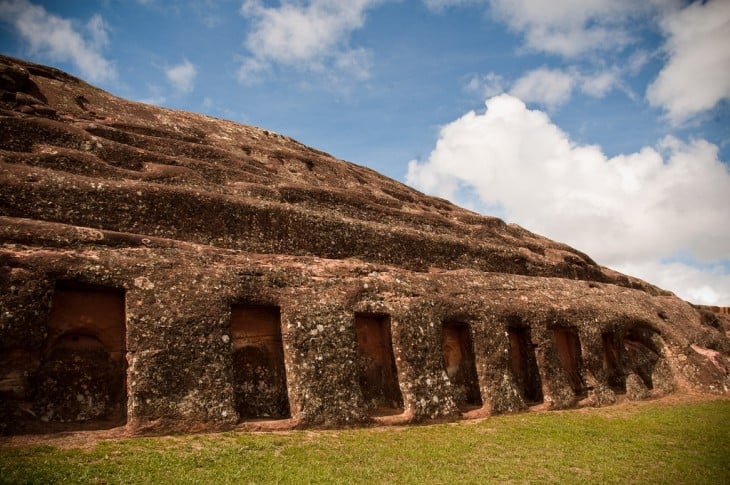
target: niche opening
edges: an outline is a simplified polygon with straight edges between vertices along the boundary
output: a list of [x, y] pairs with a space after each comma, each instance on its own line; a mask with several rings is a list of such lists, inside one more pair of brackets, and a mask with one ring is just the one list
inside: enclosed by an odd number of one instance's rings
[[482, 406], [482, 401], [478, 381], [472, 340], [469, 325], [461, 322], [444, 322], [442, 336], [442, 344], [444, 368], [452, 385], [455, 401], [460, 410], [464, 411]]
[[355, 321], [359, 358], [359, 378], [361, 390], [365, 401], [375, 415], [383, 415], [400, 414], [403, 410], [403, 401], [397, 378], [397, 371], [393, 353], [390, 326], [390, 318], [386, 315], [364, 314], [355, 314]]
[[542, 386], [533, 343], [532, 345], [530, 327], [508, 327], [509, 345], [510, 367], [519, 391], [526, 402], [531, 404], [535, 404], [543, 402]]
[[254, 305], [232, 305], [231, 310], [231, 326], [234, 391], [236, 409], [241, 419], [286, 418], [290, 416], [282, 340], [279, 307]]
[[623, 342], [627, 355], [629, 366], [642, 380], [649, 390], [653, 389], [653, 371], [660, 358], [659, 352], [655, 349], [651, 339], [651, 331], [647, 329], [637, 328], [633, 328], [626, 333]]
[[626, 393], [626, 380], [620, 363], [621, 361], [620, 347], [615, 332], [607, 332], [602, 334], [603, 354], [603, 367], [606, 377], [608, 386], [615, 392], [622, 393]]
[[53, 293], [51, 307], [47, 323], [48, 331], [47, 345], [39, 366], [29, 379], [29, 395], [32, 401], [32, 409], [41, 422], [66, 423], [61, 429], [101, 429], [125, 425], [127, 412], [125, 295], [124, 290], [105, 287], [76, 284], [72, 282], [58, 282]]
[[573, 328], [556, 328], [553, 333], [554, 337], [554, 341], [561, 365], [568, 379], [570, 385], [575, 395], [581, 395], [585, 393], [585, 389], [581, 375], [581, 348], [579, 339], [577, 329]]

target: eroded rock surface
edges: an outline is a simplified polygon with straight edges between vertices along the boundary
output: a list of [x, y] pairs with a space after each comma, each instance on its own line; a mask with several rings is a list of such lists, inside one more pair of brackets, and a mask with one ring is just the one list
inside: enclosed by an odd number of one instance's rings
[[727, 309], [692, 306], [661, 289], [595, 264], [587, 255], [500, 220], [479, 215], [425, 195], [363, 167], [340, 160], [270, 131], [186, 112], [178, 112], [119, 99], [55, 69], [0, 56], [0, 432], [7, 434], [126, 425], [131, 432], [229, 428], [243, 422], [272, 427], [362, 425], [373, 422], [416, 422], [431, 419], [518, 411], [534, 405], [550, 408], [610, 404], [622, 399], [640, 399], [683, 389], [726, 394], [730, 383]]

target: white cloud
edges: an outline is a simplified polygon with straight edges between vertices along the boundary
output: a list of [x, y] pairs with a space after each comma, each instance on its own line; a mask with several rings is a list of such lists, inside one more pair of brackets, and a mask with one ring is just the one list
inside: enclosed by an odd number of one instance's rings
[[551, 69], [543, 67], [528, 72], [514, 82], [510, 89], [505, 89], [506, 82], [503, 77], [495, 73], [491, 72], [483, 76], [476, 76], [471, 79], [466, 86], [466, 90], [477, 94], [486, 98], [507, 92], [529, 103], [538, 103], [552, 110], [557, 108], [568, 102], [576, 90], [594, 98], [602, 98], [615, 88], [625, 89], [622, 82], [622, 71], [616, 67], [587, 74], [582, 73], [575, 69]]
[[55, 61], [70, 61], [80, 70], [82, 75], [92, 81], [112, 80], [116, 75], [114, 67], [100, 52], [108, 42], [108, 28], [100, 15], [94, 15], [86, 26], [86, 36], [74, 27], [72, 21], [47, 12], [44, 7], [33, 4], [26, 0], [11, 0], [0, 2], [0, 20], [12, 24], [22, 39], [27, 42], [31, 52], [45, 56]]
[[442, 128], [437, 145], [425, 162], [409, 162], [407, 182], [424, 191], [455, 200], [472, 193], [474, 206], [502, 208], [500, 215], [529, 229], [585, 251], [602, 264], [619, 268], [629, 268], [638, 276], [692, 299], [705, 295], [703, 302], [711, 300], [709, 292], [699, 292], [697, 282], [706, 277], [707, 284], [717, 284], [714, 295], [727, 295], [730, 291], [728, 271], [697, 269], [693, 281], [678, 279], [662, 262], [683, 255], [714, 266], [730, 261], [730, 226], [727, 222], [730, 203], [730, 171], [718, 158], [718, 148], [705, 140], [696, 140], [686, 143], [668, 136], [655, 147], [646, 147], [635, 153], [607, 158], [598, 146], [576, 144], [541, 111], [528, 109], [519, 99], [506, 94], [489, 99], [485, 113], [470, 112]]
[[466, 87], [467, 91], [472, 92], [478, 95], [483, 99], [491, 97], [505, 92], [505, 81], [503, 77], [493, 72], [490, 72], [482, 76], [475, 76], [471, 78]]
[[707, 267], [698, 268], [682, 262], [671, 262], [646, 261], [634, 263], [617, 264], [614, 269], [626, 274], [641, 275], [642, 279], [660, 284], [664, 288], [673, 291], [686, 300], [700, 304], [726, 306], [730, 303], [730, 273], [720, 265], [711, 265]]
[[637, 9], [637, 3], [632, 0], [568, 0], [559, 2], [535, 0], [491, 0], [493, 15], [506, 23], [513, 30], [524, 35], [527, 47], [539, 51], [573, 57], [595, 50], [603, 50], [621, 48], [629, 44], [632, 39], [622, 22], [629, 14]]
[[186, 58], [182, 63], [168, 68], [165, 73], [168, 80], [179, 93], [190, 93], [193, 89], [197, 71], [194, 65], [189, 61]]
[[260, 81], [263, 74], [270, 70], [271, 65], [267, 62], [254, 57], [251, 57], [242, 59], [237, 73], [238, 82], [251, 84]]
[[429, 9], [435, 12], [440, 12], [449, 7], [462, 6], [484, 3], [486, 3], [486, 0], [423, 0], [423, 2], [427, 7]]
[[521, 99], [526, 102], [535, 102], [543, 104], [549, 108], [553, 109], [563, 104], [569, 100], [573, 90], [575, 82], [575, 76], [558, 69], [553, 69], [541, 68], [529, 72], [515, 82], [510, 92]]
[[[637, 36], [631, 32], [641, 25], [638, 20], [650, 20], [655, 16], [677, 8], [682, 4], [682, 0], [651, 0], [639, 2], [632, 0], [485, 0], [481, 3], [489, 3], [492, 16], [498, 20], [505, 22], [512, 30], [524, 36], [526, 47], [532, 50], [573, 58], [598, 51], [612, 51], [621, 50], [637, 40]], [[464, 2], [444, 0], [433, 0], [435, 5], [444, 6], [478, 2]]]
[[633, 75], [638, 74], [643, 67], [648, 63], [651, 57], [651, 53], [644, 49], [638, 49], [629, 56], [625, 61], [625, 65], [627, 72]]
[[108, 27], [100, 14], [94, 14], [87, 24], [86, 28], [91, 38], [91, 45], [101, 48], [107, 45], [109, 41], [108, 34]]
[[614, 88], [622, 86], [621, 75], [621, 71], [617, 68], [613, 68], [587, 75], [583, 75], [579, 76], [579, 85], [582, 92], [594, 98], [601, 98], [607, 95]]
[[647, 89], [647, 98], [651, 104], [665, 109], [669, 121], [680, 124], [696, 115], [712, 108], [723, 99], [730, 99], [730, 1], [715, 0], [706, 3], [696, 2], [681, 10], [669, 13], [661, 22], [662, 28], [667, 38], [664, 47], [669, 56], [669, 60], [656, 79]]
[[361, 48], [349, 48], [348, 43], [350, 34], [364, 25], [366, 9], [378, 4], [381, 0], [353, 0], [345, 2], [334, 0], [311, 0], [305, 1], [283, 0], [279, 7], [266, 7], [258, 0], [244, 0], [240, 13], [252, 22], [252, 28], [244, 42], [251, 56], [243, 60], [238, 75], [240, 81], [254, 81], [274, 64], [278, 64], [313, 70], [334, 69], [360, 79], [368, 78], [370, 53]]

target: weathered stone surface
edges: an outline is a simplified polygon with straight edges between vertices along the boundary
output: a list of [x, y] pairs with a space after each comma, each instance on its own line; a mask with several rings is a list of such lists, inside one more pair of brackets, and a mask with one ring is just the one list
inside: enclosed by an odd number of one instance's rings
[[[347, 163], [270, 131], [185, 112], [178, 112], [119, 99], [55, 69], [0, 56], [0, 376], [0, 434], [116, 426], [125, 423], [130, 433], [229, 428], [256, 421], [258, 427], [347, 426], [381, 422], [409, 422], [519, 411], [535, 405], [544, 408], [610, 404], [622, 399], [642, 399], [683, 389], [726, 394], [729, 384], [730, 321], [724, 309], [695, 307], [652, 285], [597, 265], [585, 254], [494, 218], [484, 217], [415, 191], [363, 167]], [[113, 294], [124, 315], [99, 302]]]

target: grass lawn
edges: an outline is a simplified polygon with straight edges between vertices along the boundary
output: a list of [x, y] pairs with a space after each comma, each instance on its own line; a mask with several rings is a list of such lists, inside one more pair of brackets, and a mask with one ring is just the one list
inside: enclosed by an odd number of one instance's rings
[[699, 483], [730, 484], [730, 399], [675, 403], [660, 401], [625, 404], [606, 408], [496, 416], [481, 420], [408, 427], [322, 431], [295, 431], [279, 433], [253, 433], [239, 432], [151, 438], [130, 438], [67, 446], [0, 444], [0, 483], [171, 483], [449, 483], [555, 482], [566, 483]]

